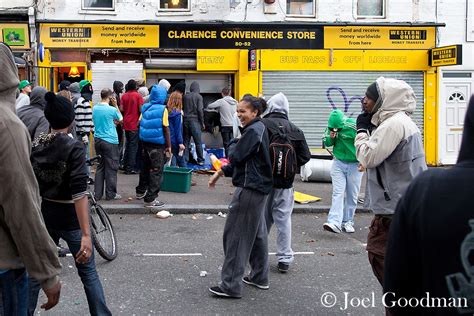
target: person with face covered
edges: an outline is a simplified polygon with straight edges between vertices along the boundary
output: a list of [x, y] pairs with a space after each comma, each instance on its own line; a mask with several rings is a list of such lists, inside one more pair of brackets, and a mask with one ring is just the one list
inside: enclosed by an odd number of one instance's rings
[[38, 86], [33, 89], [30, 95], [30, 104], [20, 108], [17, 112], [18, 117], [20, 118], [28, 129], [32, 141], [36, 138], [42, 133], [48, 133], [49, 129], [49, 123], [44, 115], [44, 110], [46, 103], [46, 101], [44, 97], [47, 92], [47, 90], [43, 87]]
[[[209, 291], [218, 297], [231, 298], [241, 298], [243, 283], [264, 290], [269, 289], [268, 270], [268, 251], [267, 230], [264, 211], [268, 195], [272, 189], [272, 168], [270, 159], [269, 142], [267, 130], [260, 118], [266, 107], [265, 100], [251, 96], [246, 96], [239, 102], [237, 110], [242, 127], [242, 136], [238, 139], [233, 139], [229, 146], [229, 164], [224, 166], [209, 179], [209, 187], [214, 188], [216, 183], [221, 176], [232, 177], [232, 182], [236, 189], [229, 207], [229, 212], [224, 228], [223, 239], [225, 259], [222, 268], [220, 285], [209, 288]], [[249, 262], [251, 269], [250, 274], [244, 277], [245, 269]]]
[[383, 275], [386, 244], [391, 222], [397, 204], [414, 178], [422, 172], [427, 169], [421, 133], [415, 123], [411, 118], [416, 106], [416, 101], [414, 91], [405, 81], [381, 77], [369, 86], [363, 101], [364, 112], [357, 117], [357, 132], [355, 143], [357, 160], [367, 171], [367, 183], [365, 201], [365, 207], [374, 213], [374, 217], [370, 226], [367, 241], [368, 258], [377, 279], [383, 286]]

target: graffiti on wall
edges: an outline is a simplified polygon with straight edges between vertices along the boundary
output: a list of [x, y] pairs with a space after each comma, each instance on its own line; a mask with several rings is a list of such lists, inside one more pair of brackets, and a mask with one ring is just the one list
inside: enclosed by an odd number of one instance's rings
[[[337, 104], [333, 99], [333, 92], [338, 92], [342, 98], [343, 104], [342, 103], [343, 108], [343, 112], [347, 114], [351, 117], [356, 114], [360, 113], [362, 109], [362, 105], [361, 104], [364, 97], [362, 96], [353, 96], [349, 98], [346, 93], [341, 87], [335, 86], [330, 86], [326, 91], [326, 96], [332, 109], [334, 110], [339, 109], [341, 104]], [[351, 106], [351, 105], [355, 100], [355, 106]], [[351, 107], [351, 114], [348, 109]]]

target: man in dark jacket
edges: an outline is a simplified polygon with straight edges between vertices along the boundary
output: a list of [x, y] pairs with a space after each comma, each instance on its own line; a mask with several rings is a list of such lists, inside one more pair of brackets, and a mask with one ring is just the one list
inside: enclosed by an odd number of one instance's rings
[[[278, 266], [279, 272], [286, 273], [294, 259], [291, 247], [291, 216], [294, 205], [294, 191], [293, 187], [294, 175], [287, 179], [280, 179], [274, 174], [273, 188], [267, 201], [265, 216], [266, 220], [266, 225], [269, 233], [273, 222], [277, 228], [277, 248]], [[288, 136], [294, 149], [296, 156], [296, 160], [297, 170], [311, 159], [311, 155], [303, 133], [299, 128], [289, 121], [288, 117], [289, 111], [289, 104], [288, 100], [284, 94], [280, 92], [269, 99], [268, 104], [268, 113], [262, 120], [266, 127], [271, 141], [276, 129], [282, 129]]]
[[203, 99], [200, 93], [200, 88], [198, 82], [193, 82], [190, 87], [190, 92], [183, 96], [183, 103], [184, 119], [183, 130], [184, 128], [185, 155], [186, 163], [189, 158], [190, 139], [193, 138], [195, 144], [198, 161], [199, 166], [204, 164], [201, 136], [201, 132], [204, 128], [203, 103]]
[[[474, 251], [474, 213], [472, 209], [472, 202], [474, 171], [474, 95], [470, 101], [465, 120], [462, 141], [457, 163], [452, 169], [433, 169], [426, 171], [414, 180], [398, 204], [390, 229], [385, 262], [384, 287], [386, 304], [395, 315], [454, 315], [474, 313], [474, 263], [472, 255]], [[411, 298], [423, 304], [415, 307], [400, 308], [397, 302], [401, 297], [412, 302]]]
[[48, 133], [49, 127], [49, 123], [44, 115], [44, 108], [46, 104], [46, 101], [44, 97], [47, 91], [44, 87], [37, 86], [33, 89], [30, 95], [30, 104], [23, 107], [18, 110], [17, 113], [18, 116], [26, 126], [32, 141], [36, 138], [42, 133]]

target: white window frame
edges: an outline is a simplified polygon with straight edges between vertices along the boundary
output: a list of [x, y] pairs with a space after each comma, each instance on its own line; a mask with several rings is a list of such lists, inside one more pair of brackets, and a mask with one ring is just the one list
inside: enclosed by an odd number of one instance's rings
[[[316, 17], [316, 4], [317, 0], [311, 0], [313, 7], [313, 13], [312, 15], [298, 14], [290, 14], [286, 13], [288, 10], [288, 8], [286, 8], [285, 15], [287, 16], [285, 17], [298, 18], [312, 18]], [[286, 6], [287, 6], [287, 2], [285, 1]], [[295, 1], [293, 2], [297, 2], [299, 1]], [[275, 0], [278, 1], [280, 0]]]
[[[158, 0], [158, 11], [161, 12], [190, 12], [191, 10], [192, 5], [191, 0], [188, 0], [188, 8], [171, 8], [167, 9], [165, 8], [161, 8], [161, 2], [162, 1]], [[172, 0], [167, 0], [170, 1]]]
[[355, 14], [358, 20], [359, 19], [385, 19], [387, 15], [386, 13], [387, 9], [387, 0], [382, 0], [382, 15], [380, 16], [375, 16], [359, 15], [358, 12], [358, 8], [359, 0], [355, 0]]
[[116, 0], [112, 0], [112, 8], [108, 8], [92, 7], [85, 7], [85, 0], [81, 0], [81, 10], [86, 11], [115, 11], [115, 4]]

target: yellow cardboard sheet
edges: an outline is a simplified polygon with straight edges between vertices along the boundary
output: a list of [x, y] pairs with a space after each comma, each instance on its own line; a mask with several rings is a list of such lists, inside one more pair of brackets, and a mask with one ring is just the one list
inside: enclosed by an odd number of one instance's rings
[[321, 198], [314, 196], [295, 191], [294, 194], [294, 201], [301, 204], [306, 204], [319, 201], [321, 200]]

